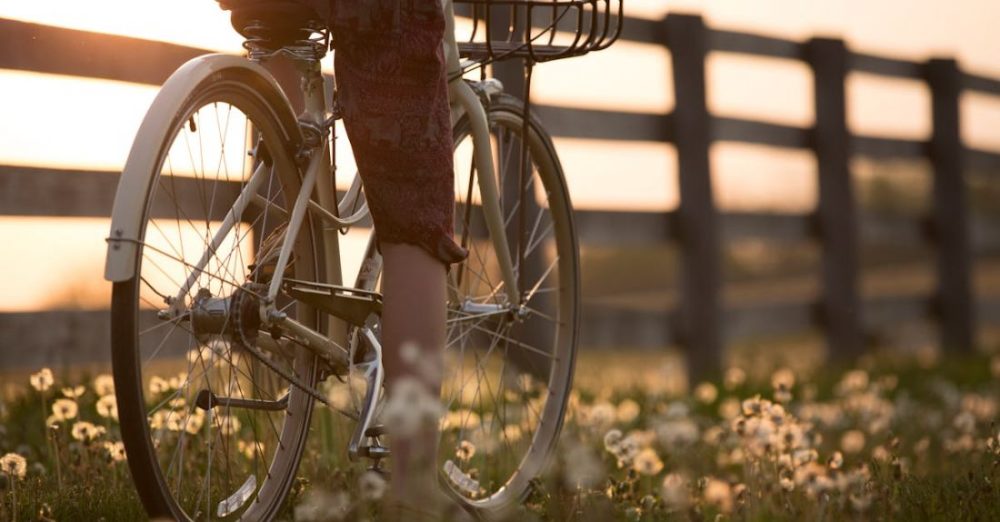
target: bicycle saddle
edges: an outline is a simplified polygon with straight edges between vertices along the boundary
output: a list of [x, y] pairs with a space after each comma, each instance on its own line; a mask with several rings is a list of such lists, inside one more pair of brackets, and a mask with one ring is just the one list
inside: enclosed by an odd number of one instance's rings
[[278, 48], [307, 38], [313, 29], [326, 27], [326, 20], [310, 6], [293, 0], [216, 0], [222, 9], [231, 12], [231, 22], [234, 29], [246, 38], [261, 39], [266, 47]]

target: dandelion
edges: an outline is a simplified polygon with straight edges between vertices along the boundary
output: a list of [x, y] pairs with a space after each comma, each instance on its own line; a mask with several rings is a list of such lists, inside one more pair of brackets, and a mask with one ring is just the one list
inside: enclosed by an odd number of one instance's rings
[[96, 403], [95, 407], [98, 414], [104, 418], [109, 418], [118, 421], [118, 415], [117, 402], [114, 395], [103, 395]]
[[733, 507], [733, 500], [732, 489], [729, 483], [709, 476], [705, 481], [703, 496], [706, 503], [717, 506], [722, 512], [727, 513], [731, 512]]
[[593, 427], [598, 430], [603, 430], [613, 424], [617, 416], [617, 410], [613, 405], [607, 402], [601, 402], [591, 406], [587, 412], [586, 418], [581, 420], [581, 425]]
[[93, 385], [95, 391], [98, 396], [105, 396], [114, 394], [114, 380], [112, 376], [108, 374], [101, 374], [94, 378]]
[[439, 425], [442, 412], [442, 408], [439, 397], [431, 394], [425, 385], [413, 377], [400, 380], [394, 384], [389, 399], [383, 412], [383, 424], [392, 427], [394, 434], [398, 436], [404, 436], [416, 433], [421, 427]]
[[471, 442], [467, 440], [462, 440], [459, 444], [456, 449], [456, 457], [463, 462], [467, 462], [475, 455], [476, 451], [476, 446]]
[[502, 434], [504, 439], [510, 442], [516, 442], [520, 440], [523, 436], [523, 432], [521, 427], [517, 425], [508, 425], [504, 427]]
[[61, 389], [64, 396], [70, 399], [76, 399], [83, 395], [85, 391], [85, 386], [80, 385], [73, 387], [65, 387]]
[[782, 389], [789, 390], [794, 387], [795, 381], [795, 377], [794, 372], [787, 368], [780, 368], [773, 373], [771, 377], [771, 385], [776, 390], [780, 390]]
[[872, 495], [868, 493], [856, 494], [852, 493], [849, 497], [849, 499], [852, 509], [858, 512], [864, 512], [870, 508], [873, 499]]
[[637, 454], [633, 461], [633, 468], [641, 474], [649, 476], [657, 475], [662, 471], [664, 464], [656, 452], [651, 448], [645, 448]]
[[362, 498], [369, 501], [379, 501], [384, 495], [387, 488], [386, 480], [377, 472], [368, 470], [359, 477], [359, 491]]
[[840, 446], [842, 451], [847, 454], [856, 454], [863, 450], [865, 443], [865, 434], [859, 430], [850, 430], [843, 434], [840, 441]]
[[57, 422], [61, 422], [73, 419], [77, 416], [79, 407], [75, 400], [62, 398], [53, 402], [52, 409], [52, 413], [54, 418]]
[[785, 491], [790, 492], [795, 489], [795, 482], [790, 477], [786, 476], [781, 476], [779, 479], [779, 484], [781, 488]]
[[746, 382], [746, 372], [738, 367], [731, 367], [724, 373], [724, 385], [727, 390], [731, 390], [740, 386]]
[[39, 392], [47, 391], [54, 383], [54, 379], [52, 371], [48, 368], [42, 368], [39, 372], [32, 374], [29, 379], [32, 387]]
[[741, 409], [740, 401], [731, 397], [722, 401], [718, 409], [719, 416], [726, 420], [730, 420], [740, 415]]
[[563, 479], [566, 486], [570, 488], [592, 488], [602, 481], [605, 476], [605, 471], [600, 461], [589, 448], [581, 444], [568, 445], [564, 454], [564, 461], [565, 465]]
[[639, 415], [640, 411], [640, 407], [638, 403], [631, 399], [625, 399], [617, 406], [616, 413], [618, 422], [624, 424], [628, 424], [634, 421]]
[[106, 430], [103, 426], [98, 426], [86, 421], [79, 421], [74, 423], [71, 429], [71, 434], [74, 439], [84, 442], [89, 442], [104, 434]]
[[835, 470], [839, 470], [843, 466], [844, 460], [842, 453], [839, 451], [835, 451], [831, 456], [828, 461], [828, 465], [830, 469]]
[[675, 510], [680, 510], [684, 509], [688, 506], [690, 499], [690, 495], [687, 485], [687, 480], [684, 476], [677, 473], [669, 473], [664, 478], [661, 489], [662, 497], [665, 504], [669, 507]]
[[122, 462], [126, 460], [126, 455], [123, 442], [119, 441], [105, 441], [103, 445], [110, 459], [114, 462]]
[[26, 459], [22, 456], [16, 453], [6, 453], [0, 460], [0, 470], [11, 478], [22, 479], [26, 476], [27, 466]]
[[604, 446], [606, 450], [612, 453], [616, 453], [620, 447], [623, 437], [621, 430], [617, 429], [611, 429], [604, 435]]
[[709, 382], [701, 382], [694, 390], [694, 397], [700, 402], [704, 404], [709, 404], [714, 403], [718, 396], [718, 391], [715, 385]]
[[165, 392], [169, 390], [169, 384], [166, 380], [161, 377], [157, 376], [153, 376], [150, 380], [149, 385], [149, 390], [152, 395], [158, 395]]

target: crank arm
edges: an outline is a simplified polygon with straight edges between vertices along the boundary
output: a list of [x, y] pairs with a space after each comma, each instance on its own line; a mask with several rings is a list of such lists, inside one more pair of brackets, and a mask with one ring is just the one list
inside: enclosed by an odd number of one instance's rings
[[287, 392], [281, 399], [272, 401], [268, 400], [244, 399], [217, 396], [208, 389], [202, 389], [198, 394], [195, 401], [195, 405], [203, 410], [207, 411], [215, 407], [251, 409], [269, 411], [280, 411], [287, 408], [288, 400], [288, 396]]
[[384, 378], [384, 370], [382, 366], [382, 352], [380, 343], [369, 327], [362, 327], [359, 332], [371, 347], [373, 356], [365, 375], [367, 384], [365, 397], [357, 423], [349, 444], [348, 450], [349, 458], [354, 461], [361, 457], [371, 457], [367, 447], [361, 447], [362, 441], [367, 435], [374, 416], [379, 395], [381, 391]]

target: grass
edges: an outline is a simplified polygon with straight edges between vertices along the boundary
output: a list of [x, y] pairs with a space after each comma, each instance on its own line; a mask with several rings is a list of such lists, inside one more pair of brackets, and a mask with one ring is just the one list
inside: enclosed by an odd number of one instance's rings
[[[684, 387], [665, 382], [676, 378], [676, 358], [649, 355], [622, 357], [626, 367], [614, 369], [611, 356], [584, 355], [557, 454], [548, 473], [536, 481], [520, 519], [575, 520], [1000, 520], [1000, 442], [995, 422], [1000, 406], [1000, 357], [934, 358], [870, 357], [854, 368], [775, 369], [764, 376], [733, 367], [717, 380]], [[75, 377], [69, 382], [61, 378], [40, 392], [24, 377], [0, 405], [0, 520], [137, 520], [145, 516], [132, 485], [127, 466], [118, 453], [119, 428], [102, 397], [108, 395], [106, 378]], [[377, 498], [364, 468], [341, 457], [350, 426], [329, 412], [317, 410], [300, 474], [281, 518], [289, 520], [355, 520], [378, 515]], [[75, 403], [76, 415], [52, 413], [56, 400]]]

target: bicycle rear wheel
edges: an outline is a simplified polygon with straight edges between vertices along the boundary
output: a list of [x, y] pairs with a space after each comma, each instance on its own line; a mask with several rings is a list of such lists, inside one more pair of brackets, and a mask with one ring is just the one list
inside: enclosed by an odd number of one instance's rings
[[[312, 353], [276, 333], [259, 331], [259, 305], [270, 277], [271, 261], [282, 241], [286, 222], [301, 183], [292, 155], [299, 132], [287, 101], [276, 89], [247, 77], [246, 68], [219, 69], [191, 89], [182, 107], [169, 122], [164, 143], [135, 143], [134, 148], [155, 148], [157, 158], [141, 224], [135, 278], [114, 284], [112, 303], [112, 339], [113, 365], [122, 434], [134, 482], [149, 515], [180, 520], [227, 519], [271, 519], [280, 511], [293, 481], [306, 439], [314, 398], [289, 380], [314, 388], [319, 378], [319, 363]], [[287, 276], [314, 281], [324, 281], [321, 236], [308, 218], [294, 244], [293, 260]], [[277, 307], [310, 327], [319, 328], [318, 311], [282, 296]], [[226, 234], [221, 233], [229, 213], [238, 219]]]
[[[484, 515], [501, 514], [523, 502], [531, 480], [543, 470], [558, 438], [572, 381], [577, 341], [579, 306], [579, 256], [568, 190], [554, 146], [537, 120], [529, 118], [526, 137], [523, 104], [509, 95], [495, 96], [487, 109], [502, 212], [522, 306], [516, 310], [508, 306], [495, 250], [487, 232], [472, 154], [471, 126], [467, 116], [455, 126], [456, 233], [470, 253], [466, 260], [452, 267], [449, 276], [448, 330], [442, 395], [446, 411], [442, 426], [439, 454], [444, 483], [459, 500]], [[522, 176], [522, 152], [526, 153]]]

